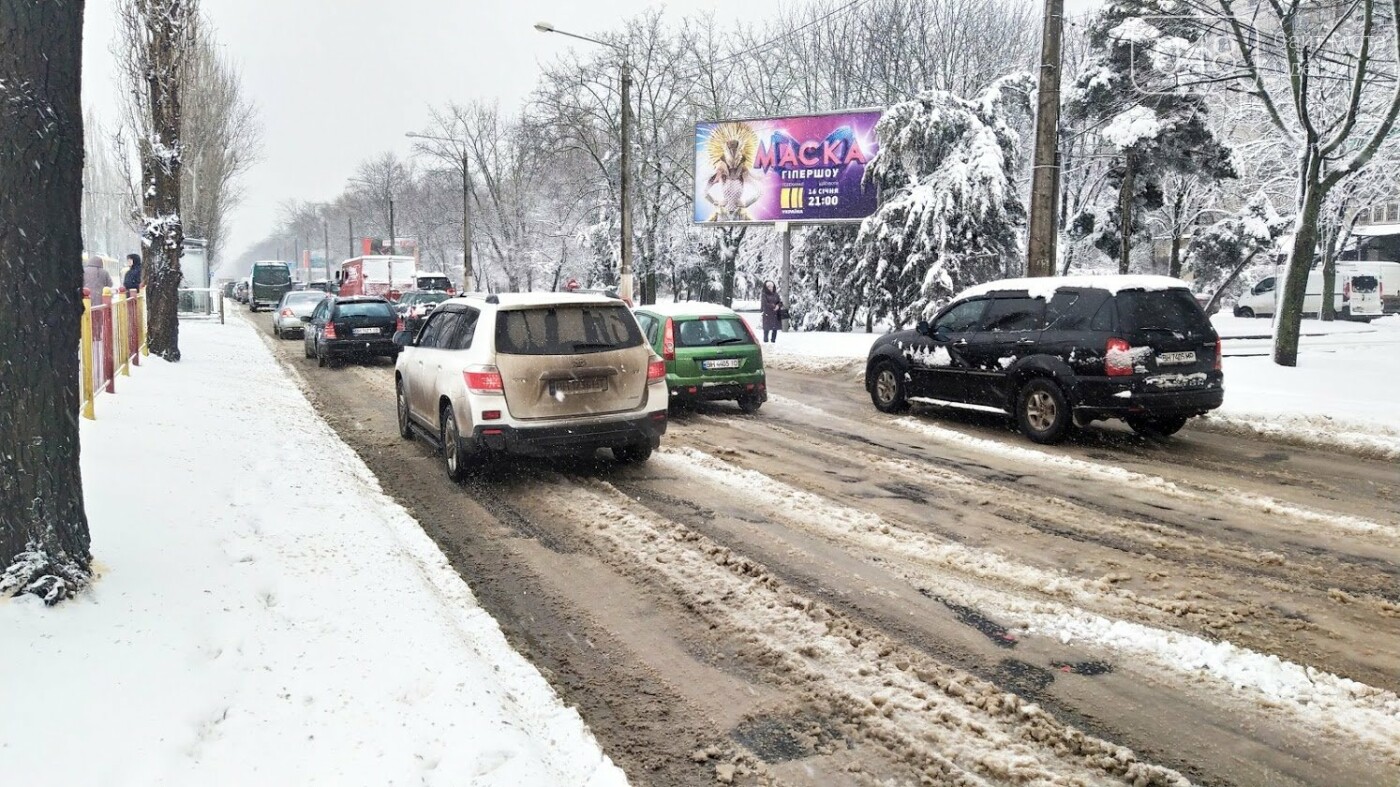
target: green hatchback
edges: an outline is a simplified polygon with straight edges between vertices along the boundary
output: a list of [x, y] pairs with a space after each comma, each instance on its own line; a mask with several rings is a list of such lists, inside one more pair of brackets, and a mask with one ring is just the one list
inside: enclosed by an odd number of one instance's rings
[[725, 306], [703, 302], [688, 301], [637, 307], [634, 311], [641, 328], [653, 348], [666, 362], [668, 386], [672, 402], [693, 401], [735, 400], [744, 413], [755, 413], [767, 399], [765, 375], [761, 349], [751, 329], [739, 315]]

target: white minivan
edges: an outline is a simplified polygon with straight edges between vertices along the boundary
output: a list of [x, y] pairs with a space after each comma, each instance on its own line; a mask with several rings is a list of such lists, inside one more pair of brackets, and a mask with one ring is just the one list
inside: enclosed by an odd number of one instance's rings
[[[1339, 319], [1368, 320], [1400, 310], [1400, 263], [1372, 261], [1338, 262], [1334, 298], [1334, 306]], [[1233, 313], [1238, 317], [1273, 317], [1280, 294], [1283, 270], [1279, 268], [1277, 274], [1268, 276], [1258, 282], [1238, 300]], [[1309, 273], [1304, 301], [1303, 313], [1308, 316], [1317, 316], [1321, 309], [1323, 293], [1323, 277], [1320, 269]]]

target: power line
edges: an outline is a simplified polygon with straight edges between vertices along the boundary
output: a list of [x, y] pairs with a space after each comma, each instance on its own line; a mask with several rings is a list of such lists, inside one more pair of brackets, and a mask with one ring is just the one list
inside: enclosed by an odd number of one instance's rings
[[680, 80], [690, 80], [712, 71], [719, 66], [747, 57], [763, 53], [776, 46], [792, 36], [854, 9], [871, 1], [869, 0], [856, 0], [838, 8], [801, 26], [787, 31], [769, 40], [748, 49], [708, 63], [699, 70], [679, 77]]

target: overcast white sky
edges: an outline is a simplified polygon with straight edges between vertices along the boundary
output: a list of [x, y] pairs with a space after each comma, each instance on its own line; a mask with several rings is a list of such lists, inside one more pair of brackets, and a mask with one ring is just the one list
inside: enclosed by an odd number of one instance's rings
[[[534, 85], [540, 65], [579, 41], [538, 33], [531, 26], [537, 21], [548, 20], [560, 28], [590, 34], [616, 27], [621, 20], [660, 5], [676, 17], [707, 9], [721, 18], [751, 19], [777, 12], [778, 4], [751, 0], [674, 0], [664, 3], [637, 0], [202, 0], [203, 9], [216, 25], [220, 40], [242, 65], [245, 88], [259, 105], [264, 131], [263, 159], [246, 177], [246, 201], [234, 217], [226, 256], [235, 256], [271, 231], [283, 199], [325, 200], [338, 194], [358, 161], [388, 149], [407, 155], [412, 146], [403, 133], [426, 127], [427, 106], [476, 98], [497, 99], [513, 110]], [[107, 123], [118, 119], [118, 85], [109, 53], [114, 34], [113, 0], [87, 0], [84, 85], [85, 101]], [[1069, 0], [1070, 7], [1081, 8], [1091, 0]]]

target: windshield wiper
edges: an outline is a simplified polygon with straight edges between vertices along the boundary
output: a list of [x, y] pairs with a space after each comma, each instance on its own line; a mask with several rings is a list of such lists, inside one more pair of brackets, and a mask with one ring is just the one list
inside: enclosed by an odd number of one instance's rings
[[742, 343], [747, 341], [747, 339], [740, 337], [728, 337], [714, 341], [715, 346], [737, 343]]

